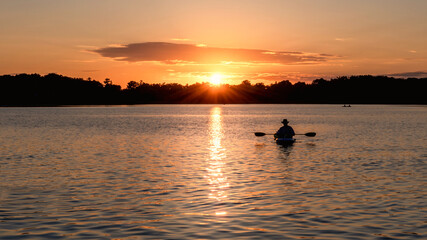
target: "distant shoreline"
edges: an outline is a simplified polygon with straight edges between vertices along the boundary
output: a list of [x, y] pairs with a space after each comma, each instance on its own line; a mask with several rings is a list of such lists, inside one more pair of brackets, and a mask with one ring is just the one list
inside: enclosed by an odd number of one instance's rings
[[[85, 107], [120, 107], [118, 106], [127, 107], [139, 106], [154, 105], [335, 105], [338, 107], [343, 107], [342, 104], [336, 103], [139, 103], [137, 104], [102, 104], [92, 105], [88, 104], [76, 105], [0, 105], [0, 108], [62, 108]], [[364, 106], [371, 106], [375, 105], [382, 106], [397, 106], [401, 105], [402, 106], [427, 106], [427, 104], [423, 103], [415, 104], [417, 103], [410, 103], [406, 104], [398, 103], [388, 103], [384, 104], [378, 103], [364, 103], [362, 104], [351, 104], [351, 107]]]
[[110, 79], [105, 79], [104, 83], [89, 79], [87, 80], [63, 76], [52, 73], [44, 76], [37, 74], [4, 75], [0, 77], [0, 107], [50, 107], [73, 106], [106, 106], [152, 104], [329, 104], [348, 105], [367, 104], [396, 105], [427, 105], [427, 97], [425, 91], [427, 87], [427, 78], [411, 78], [405, 79], [382, 76], [374, 76], [366, 75], [334, 78], [329, 80], [321, 79], [315, 79], [312, 83], [298, 82], [294, 84], [287, 80], [266, 85], [262, 83], [251, 84], [247, 79], [238, 85], [227, 85], [213, 86], [208, 83], [198, 83], [191, 85], [182, 85], [177, 83], [147, 84], [149, 83], [131, 81], [124, 90], [118, 85], [114, 85]]

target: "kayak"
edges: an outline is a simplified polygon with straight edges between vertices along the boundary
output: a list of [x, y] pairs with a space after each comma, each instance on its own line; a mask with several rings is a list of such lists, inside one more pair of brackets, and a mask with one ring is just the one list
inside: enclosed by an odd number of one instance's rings
[[275, 139], [277, 144], [282, 145], [292, 145], [296, 140], [297, 139], [289, 138], [277, 138]]
[[292, 145], [296, 140], [297, 139], [289, 138], [275, 138], [277, 144], [282, 145]]

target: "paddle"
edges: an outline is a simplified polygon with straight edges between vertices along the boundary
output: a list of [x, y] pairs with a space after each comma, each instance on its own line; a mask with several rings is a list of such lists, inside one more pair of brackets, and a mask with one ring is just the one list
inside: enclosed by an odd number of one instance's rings
[[[316, 136], [316, 133], [314, 132], [307, 132], [309, 133], [301, 134], [294, 134], [297, 135], [304, 135], [308, 137], [312, 137]], [[255, 132], [255, 134], [254, 132], [255, 136], [260, 136], [271, 135], [275, 135], [273, 134], [266, 133], [260, 132]]]

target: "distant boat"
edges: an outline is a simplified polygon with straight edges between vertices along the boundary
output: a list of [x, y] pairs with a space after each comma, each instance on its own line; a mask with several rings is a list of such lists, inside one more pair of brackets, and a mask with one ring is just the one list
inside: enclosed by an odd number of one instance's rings
[[345, 104], [341, 107], [351, 107], [350, 103], [349, 105], [345, 105]]

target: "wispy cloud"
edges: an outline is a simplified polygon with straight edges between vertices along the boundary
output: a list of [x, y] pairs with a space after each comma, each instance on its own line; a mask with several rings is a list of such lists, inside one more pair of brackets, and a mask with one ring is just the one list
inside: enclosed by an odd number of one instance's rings
[[333, 40], [343, 42], [350, 41], [352, 40], [352, 38], [344, 38], [338, 37]]
[[425, 71], [418, 71], [414, 72], [406, 72], [400, 73], [388, 74], [386, 75], [392, 77], [407, 78], [427, 78], [427, 72]]
[[[221, 73], [224, 82], [231, 84], [239, 84], [244, 80], [248, 80], [252, 82], [252, 83], [261, 82], [269, 83], [274, 82], [279, 82], [284, 80], [288, 80], [293, 83], [300, 82], [310, 82], [315, 79], [325, 77], [324, 75], [310, 74], [306, 74], [298, 72], [274, 72], [252, 73], [231, 72]], [[208, 71], [204, 72], [198, 71], [188, 72], [176, 71], [172, 71], [168, 73], [169, 77], [173, 77], [173, 79], [192, 79], [198, 82], [204, 82], [209, 81], [210, 77], [217, 72], [210, 72]]]
[[257, 81], [257, 80], [268, 81], [279, 81], [288, 80], [292, 82], [297, 82], [299, 81], [304, 82], [311, 81], [317, 78], [324, 77], [323, 75], [312, 74], [296, 72], [288, 72], [268, 73], [269, 72], [265, 73], [252, 74], [249, 79]]
[[170, 40], [175, 41], [182, 41], [186, 42], [191, 41], [191, 39], [185, 38], [173, 38]]
[[143, 43], [135, 43], [124, 45], [114, 46], [110, 46], [89, 51], [95, 52], [104, 57], [111, 58], [120, 61], [134, 62], [155, 61], [170, 64], [221, 64], [227, 62], [244, 62], [254, 64], [261, 64], [266, 63], [287, 65], [288, 64], [314, 64], [327, 61], [338, 57], [327, 54], [297, 52], [285, 51], [275, 51], [256, 49], [222, 48], [214, 47], [208, 47], [204, 45], [198, 45], [177, 43], [159, 42], [145, 42]]

